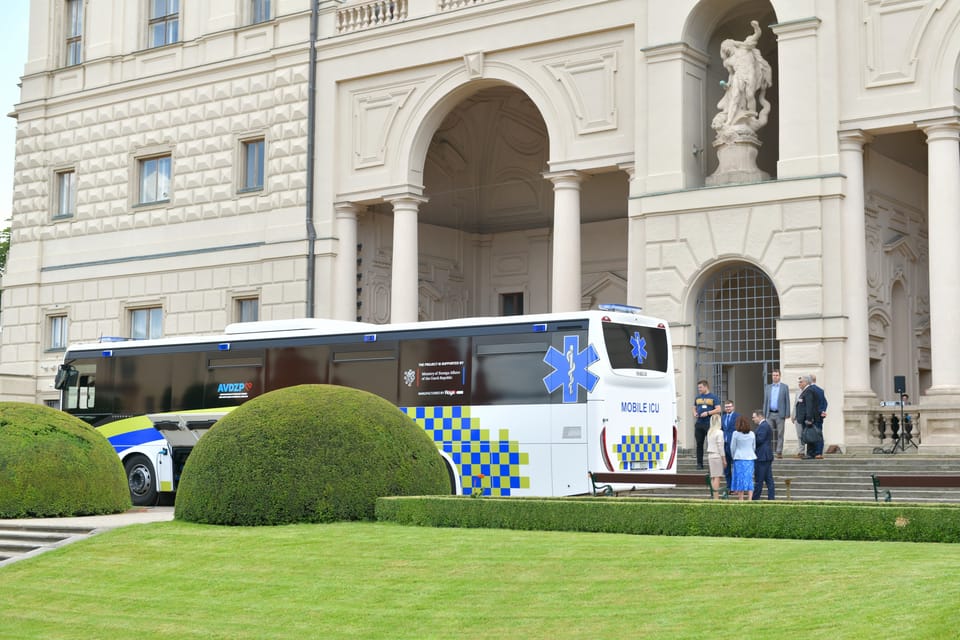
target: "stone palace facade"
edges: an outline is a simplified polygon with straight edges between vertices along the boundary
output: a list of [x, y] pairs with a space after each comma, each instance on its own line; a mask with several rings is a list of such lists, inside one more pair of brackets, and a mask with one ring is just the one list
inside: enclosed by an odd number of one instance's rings
[[[229, 322], [315, 316], [376, 323], [582, 309], [606, 302], [634, 304], [672, 324], [681, 439], [692, 447], [691, 409], [697, 379], [706, 378], [744, 414], [759, 406], [771, 370], [779, 367], [795, 398], [798, 375], [815, 373], [830, 402], [825, 441], [847, 450], [872, 450], [881, 402], [897, 398], [893, 377], [903, 375], [919, 425], [920, 451], [960, 453], [960, 332], [950, 323], [960, 316], [960, 0], [318, 0], [31, 0], [29, 52], [14, 116], [18, 123], [11, 252], [3, 283], [0, 399], [57, 403], [51, 380], [67, 344], [110, 336], [148, 337], [220, 332]], [[770, 75], [768, 116], [756, 131], [755, 172], [717, 184], [716, 114], [731, 80], [720, 48], [752, 34], [751, 20], [760, 24], [755, 46]]]

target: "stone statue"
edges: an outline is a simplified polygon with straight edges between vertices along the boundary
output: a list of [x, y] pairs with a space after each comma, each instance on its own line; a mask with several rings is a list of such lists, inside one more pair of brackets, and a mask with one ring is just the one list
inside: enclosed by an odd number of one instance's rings
[[[727, 81], [720, 81], [725, 93], [717, 105], [719, 111], [714, 118], [711, 125], [717, 133], [714, 145], [717, 149], [720, 166], [714, 174], [706, 179], [708, 185], [748, 182], [769, 179], [769, 175], [759, 170], [756, 165], [756, 156], [761, 143], [756, 134], [767, 123], [771, 106], [766, 97], [766, 90], [772, 86], [772, 69], [757, 48], [761, 33], [758, 22], [754, 19], [751, 23], [754, 32], [742, 41], [727, 39], [722, 42], [720, 51], [723, 64], [729, 75]], [[762, 107], [757, 111], [758, 104]]]

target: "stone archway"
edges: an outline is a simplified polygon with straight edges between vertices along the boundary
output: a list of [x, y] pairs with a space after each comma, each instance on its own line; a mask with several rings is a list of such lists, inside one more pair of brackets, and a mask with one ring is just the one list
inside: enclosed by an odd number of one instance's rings
[[768, 382], [770, 371], [780, 368], [780, 350], [776, 335], [776, 322], [780, 315], [780, 300], [773, 283], [765, 273], [753, 265], [740, 263], [726, 265], [707, 278], [701, 287], [696, 300], [696, 377], [710, 380], [713, 391], [723, 399], [733, 399], [742, 415], [763, 405], [763, 385]]
[[[508, 83], [493, 84], [486, 80], [474, 83], [475, 91], [458, 90], [459, 101], [451, 107], [431, 135], [422, 170], [423, 200], [417, 213], [419, 320], [435, 320], [482, 315], [547, 312], [552, 309], [551, 291], [554, 263], [554, 185], [545, 175], [550, 161], [551, 133], [539, 108], [526, 92]], [[605, 297], [597, 302], [626, 302], [626, 287], [608, 286], [626, 279], [628, 178], [625, 171], [606, 171], [583, 176], [580, 188], [581, 283], [578, 300], [592, 301], [600, 292]], [[362, 264], [359, 276], [362, 320], [377, 322], [389, 320], [388, 314], [368, 315], [365, 310], [385, 310], [388, 306], [364, 296], [390, 296], [392, 217], [390, 202], [369, 205], [359, 224]]]

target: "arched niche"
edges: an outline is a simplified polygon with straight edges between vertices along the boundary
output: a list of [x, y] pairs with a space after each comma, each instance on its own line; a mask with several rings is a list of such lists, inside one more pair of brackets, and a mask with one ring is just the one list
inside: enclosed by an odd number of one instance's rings
[[[685, 123], [685, 127], [699, 127], [698, 131], [688, 131], [686, 136], [706, 140], [700, 165], [703, 174], [699, 178], [699, 184], [715, 171], [718, 165], [717, 154], [713, 144], [717, 134], [711, 127], [711, 121], [718, 111], [717, 106], [724, 92], [721, 82], [727, 80], [728, 72], [723, 66], [720, 51], [721, 41], [728, 39], [740, 41], [752, 33], [751, 20], [757, 20], [762, 31], [758, 49], [773, 71], [773, 85], [765, 97], [772, 104], [768, 122], [757, 134], [762, 143], [757, 159], [758, 167], [769, 174], [772, 179], [776, 177], [779, 154], [779, 72], [777, 39], [770, 26], [777, 23], [777, 15], [771, 3], [765, 0], [702, 0], [691, 10], [684, 28], [684, 43], [696, 50], [704, 52], [707, 56], [703, 87], [693, 84], [685, 85], [684, 102], [690, 105], [702, 100], [704, 114], [694, 122]], [[697, 176], [688, 176], [688, 181], [695, 185]], [[693, 92], [703, 92], [699, 96]]]

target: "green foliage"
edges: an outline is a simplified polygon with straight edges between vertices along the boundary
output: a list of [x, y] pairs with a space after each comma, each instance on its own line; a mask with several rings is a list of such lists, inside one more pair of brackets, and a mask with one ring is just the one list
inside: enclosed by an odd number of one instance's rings
[[11, 231], [9, 226], [0, 231], [0, 275], [5, 274], [6, 265], [9, 252]]
[[44, 406], [13, 402], [0, 402], [0, 518], [73, 516], [122, 512], [130, 507], [129, 493], [122, 464], [108, 441], [88, 424], [70, 415]]
[[244, 404], [220, 420], [198, 443], [185, 464], [176, 498], [176, 518], [199, 523], [237, 525], [270, 525], [294, 523], [373, 519], [375, 499], [382, 496], [449, 494], [452, 490], [445, 464], [428, 435], [393, 404], [367, 392], [331, 385], [300, 385], [267, 393]]
[[454, 527], [490, 527], [510, 529], [596, 532], [655, 535], [836, 540], [861, 540], [958, 543], [960, 539], [960, 506], [880, 503], [740, 502], [661, 500], [621, 498], [503, 499], [472, 500], [454, 497], [378, 499], [376, 509], [377, 519], [411, 525]]

